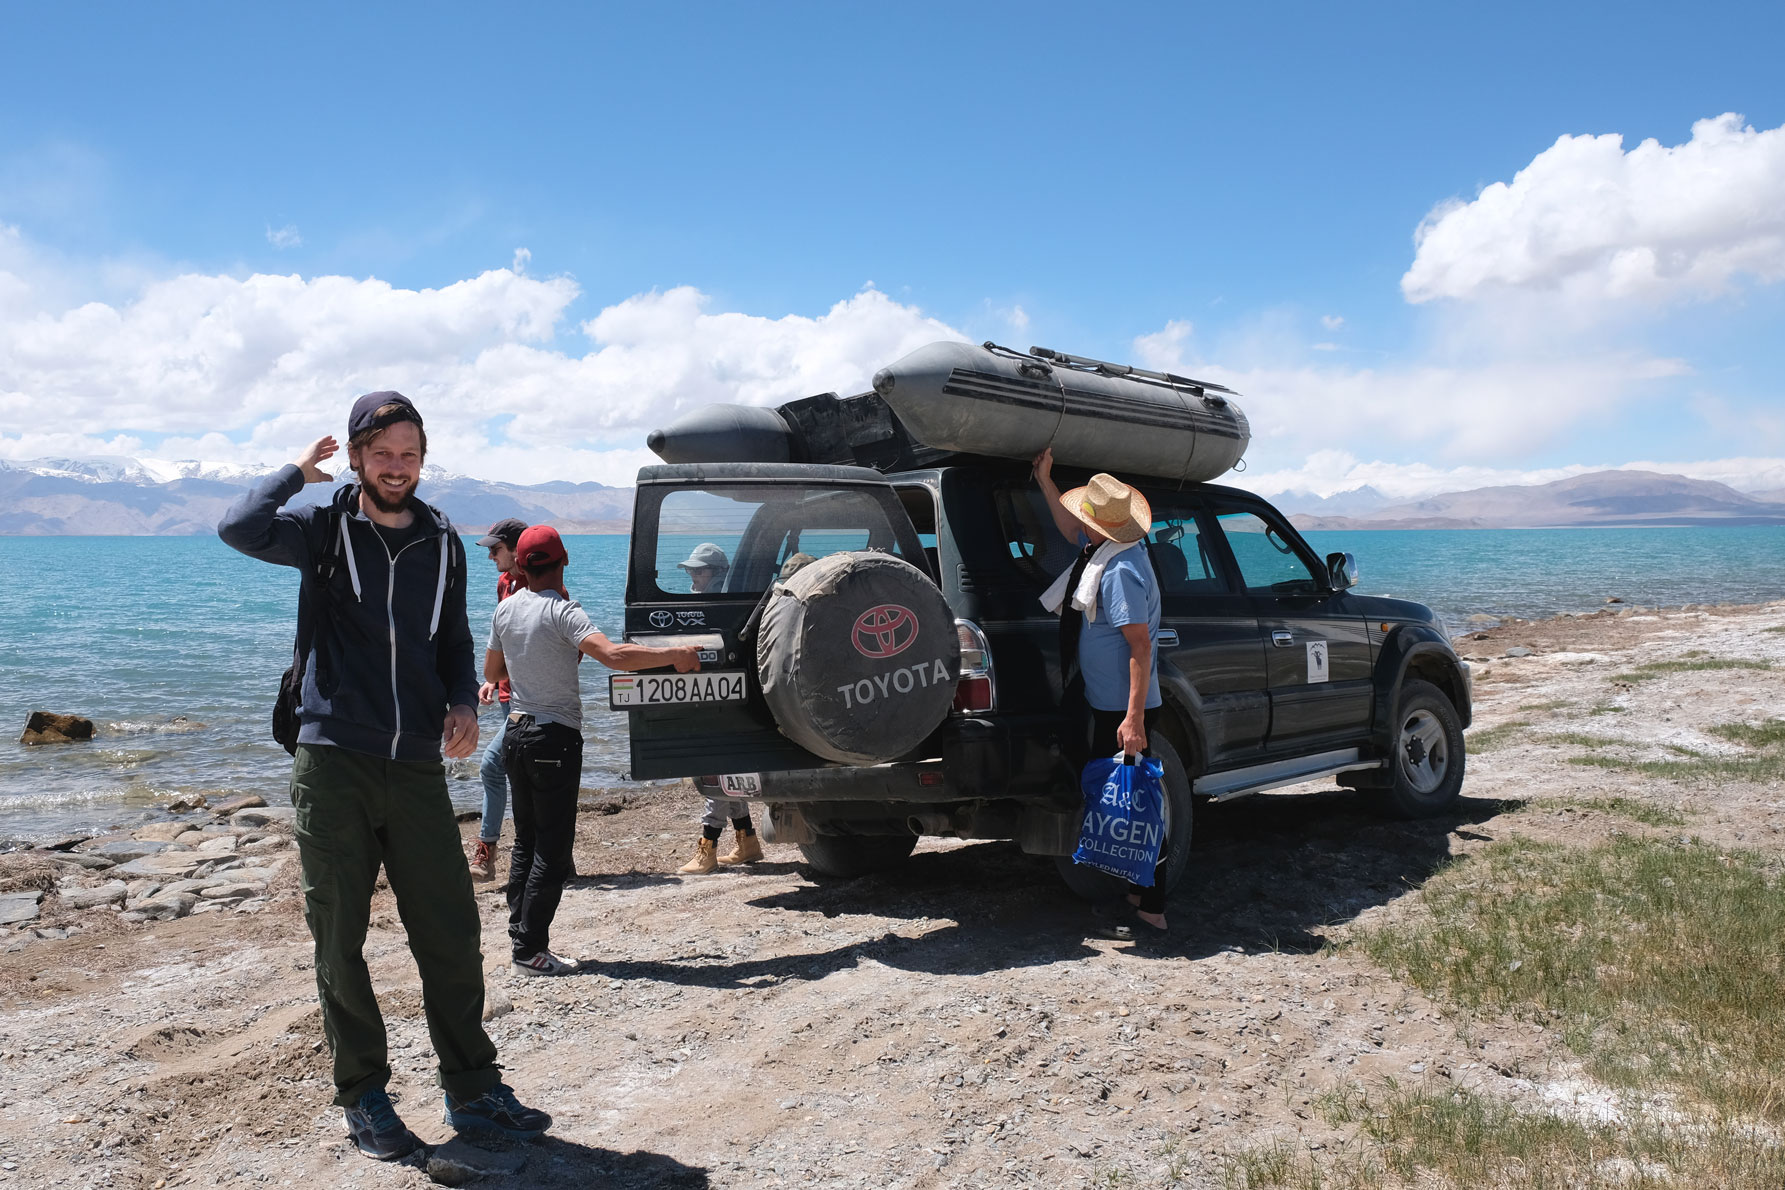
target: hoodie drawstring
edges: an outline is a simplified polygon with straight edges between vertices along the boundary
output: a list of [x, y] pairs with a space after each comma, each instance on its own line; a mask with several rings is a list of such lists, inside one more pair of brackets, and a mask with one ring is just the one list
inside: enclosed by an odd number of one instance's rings
[[357, 600], [363, 602], [360, 580], [351, 543], [351, 536], [348, 530], [348, 516], [343, 515], [339, 518], [340, 522], [340, 534], [348, 566], [352, 587]]
[[450, 553], [450, 524], [446, 523], [442, 528], [440, 540], [440, 560], [436, 596], [430, 627], [429, 639], [433, 639], [438, 627], [441, 615], [448, 571], [448, 565]]

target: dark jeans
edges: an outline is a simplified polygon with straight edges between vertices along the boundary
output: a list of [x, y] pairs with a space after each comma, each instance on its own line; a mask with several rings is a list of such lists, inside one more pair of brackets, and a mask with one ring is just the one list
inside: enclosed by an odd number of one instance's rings
[[458, 1101], [477, 1098], [500, 1082], [496, 1049], [482, 1027], [484, 993], [479, 918], [441, 763], [393, 761], [334, 746], [299, 744], [289, 787], [299, 851], [305, 915], [315, 942], [315, 971], [325, 1034], [331, 1049], [337, 1105], [350, 1105], [368, 1090], [385, 1086], [391, 1077], [384, 1024], [362, 952], [379, 868], [383, 865], [421, 977], [423, 1006], [443, 1088]]
[[[1092, 708], [1091, 758], [1114, 756], [1118, 749], [1117, 730], [1126, 713], [1122, 711], [1105, 711]], [[1140, 896], [1139, 910], [1161, 915], [1165, 910], [1166, 893], [1164, 885], [1169, 847], [1169, 837], [1162, 840], [1152, 887], [1143, 887], [1132, 883], [1128, 884], [1128, 892]], [[1144, 711], [1144, 724], [1149, 736], [1154, 732], [1160, 709], [1156, 707]], [[1150, 748], [1146, 755], [1152, 755]]]
[[561, 899], [563, 885], [571, 872], [583, 745], [581, 731], [558, 723], [539, 724], [529, 715], [510, 715], [504, 742], [504, 760], [509, 780], [514, 826], [514, 840], [507, 891], [513, 958], [527, 959], [549, 948], [549, 931]]

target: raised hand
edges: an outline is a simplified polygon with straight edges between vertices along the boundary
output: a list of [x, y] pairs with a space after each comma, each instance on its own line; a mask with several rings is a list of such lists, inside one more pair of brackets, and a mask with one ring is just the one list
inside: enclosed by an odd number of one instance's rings
[[1034, 459], [1032, 465], [1032, 473], [1045, 490], [1052, 482], [1051, 472], [1053, 464], [1053, 458], [1051, 446], [1044, 448]]
[[334, 455], [339, 450], [338, 441], [332, 436], [324, 436], [309, 445], [294, 462], [300, 469], [307, 484], [314, 483], [331, 482], [334, 476], [321, 470], [318, 464]]

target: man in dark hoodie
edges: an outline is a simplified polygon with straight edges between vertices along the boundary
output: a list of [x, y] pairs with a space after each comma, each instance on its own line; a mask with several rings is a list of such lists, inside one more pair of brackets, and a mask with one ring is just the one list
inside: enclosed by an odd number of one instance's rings
[[424, 1008], [445, 1094], [447, 1122], [457, 1130], [534, 1138], [551, 1126], [548, 1114], [522, 1105], [501, 1079], [495, 1047], [481, 1025], [484, 999], [479, 920], [441, 760], [470, 756], [476, 747], [478, 685], [466, 612], [465, 548], [442, 512], [414, 498], [427, 445], [422, 418], [398, 392], [378, 392], [358, 398], [349, 416], [349, 461], [360, 482], [342, 487], [325, 507], [281, 508], [307, 484], [332, 480], [319, 466], [339, 449], [333, 436], [313, 442], [296, 462], [265, 478], [231, 508], [217, 528], [224, 543], [254, 558], [299, 569], [300, 724], [291, 785], [306, 913], [315, 943], [315, 971], [337, 1093], [353, 1141], [367, 1156], [394, 1161], [422, 1145], [399, 1118], [385, 1089], [391, 1076], [384, 1025], [362, 952], [378, 870], [385, 870], [421, 976]]

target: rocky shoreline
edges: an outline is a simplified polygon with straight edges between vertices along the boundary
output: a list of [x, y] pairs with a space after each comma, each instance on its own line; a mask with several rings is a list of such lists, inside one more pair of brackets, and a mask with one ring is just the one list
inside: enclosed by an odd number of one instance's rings
[[212, 810], [202, 798], [170, 808], [177, 817], [140, 826], [131, 831], [72, 838], [0, 856], [0, 949], [16, 950], [33, 939], [63, 939], [91, 927], [93, 913], [112, 912], [120, 924], [135, 924], [217, 912], [258, 913], [273, 899], [293, 896], [295, 882], [279, 879], [294, 867], [293, 809], [269, 807], [257, 795], [233, 799]]
[[[853, 881], [811, 879], [792, 847], [770, 844], [765, 863], [689, 879], [671, 874], [692, 847], [700, 800], [687, 788], [588, 791], [554, 949], [583, 963], [562, 980], [522, 979], [507, 965], [506, 911], [496, 885], [480, 885], [489, 1028], [517, 1091], [559, 1118], [546, 1141], [496, 1155], [447, 1145], [413, 961], [389, 892], [377, 895], [365, 954], [383, 1003], [401, 1112], [441, 1157], [437, 1165], [382, 1167], [353, 1153], [334, 1108], [288, 829], [275, 811], [192, 812], [159, 827], [0, 857], [0, 889], [35, 895], [38, 916], [0, 934], [0, 1186], [342, 1185], [421, 1188], [433, 1179], [498, 1187], [690, 1187], [1223, 1186], [1239, 1155], [1279, 1141], [1316, 1154], [1348, 1141], [1315, 1108], [1320, 1094], [1351, 1085], [1457, 1086], [1544, 1113], [1615, 1113], [1616, 1104], [1546, 1023], [1458, 1012], [1377, 969], [1347, 939], [1416, 911], [1422, 882], [1500, 840], [1589, 843], [1644, 832], [1785, 855], [1785, 806], [1776, 787], [1730, 778], [1667, 781], [1570, 761], [1586, 746], [1637, 759], [1734, 754], [1715, 726], [1777, 717], [1785, 668], [1785, 602], [1750, 608], [1610, 608], [1595, 614], [1481, 628], [1459, 644], [1476, 662], [1476, 715], [1463, 802], [1445, 818], [1412, 823], [1376, 820], [1349, 794], [1319, 783], [1198, 809], [1191, 875], [1172, 898], [1170, 943], [1150, 950], [1103, 940], [1047, 864], [1002, 843], [926, 839], [902, 869]], [[1617, 809], [1634, 804], [1686, 825], [1652, 826]]]

